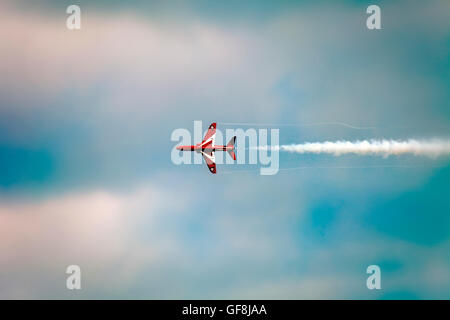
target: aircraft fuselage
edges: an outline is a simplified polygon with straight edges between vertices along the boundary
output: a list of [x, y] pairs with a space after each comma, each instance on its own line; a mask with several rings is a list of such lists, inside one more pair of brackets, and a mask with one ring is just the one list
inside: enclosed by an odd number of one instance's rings
[[192, 145], [190, 146], [180, 146], [176, 147], [177, 150], [184, 151], [188, 151], [205, 152], [224, 151], [234, 150], [234, 146], [215, 145], [215, 146], [202, 147], [201, 145]]

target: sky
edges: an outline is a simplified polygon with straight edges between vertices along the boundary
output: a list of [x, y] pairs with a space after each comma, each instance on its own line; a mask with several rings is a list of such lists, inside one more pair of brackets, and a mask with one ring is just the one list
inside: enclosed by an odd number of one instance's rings
[[[205, 165], [174, 165], [170, 154], [176, 143], [169, 138], [178, 127], [193, 131], [194, 121], [202, 121], [204, 131], [211, 122], [217, 122], [219, 129], [247, 127], [220, 124], [225, 123], [280, 123], [280, 144], [365, 139], [449, 139], [450, 133], [450, 3], [443, 1], [261, 1], [109, 1], [3, 0], [0, 4], [0, 262], [0, 299], [450, 299], [450, 158], [446, 157], [429, 158], [410, 155], [388, 156], [280, 154], [280, 170], [276, 175], [261, 176], [257, 165], [218, 164], [218, 175], [211, 175]], [[82, 269], [82, 290], [66, 289], [66, 267], [77, 264]], [[380, 5], [382, 30], [370, 30], [366, 28], [367, 6]], [[66, 29], [67, 7], [72, 4], [81, 6], [81, 30]], [[381, 290], [368, 290], [366, 267], [377, 264], [381, 271]], [[283, 126], [283, 124], [339, 122], [375, 128], [359, 130], [341, 126]]]

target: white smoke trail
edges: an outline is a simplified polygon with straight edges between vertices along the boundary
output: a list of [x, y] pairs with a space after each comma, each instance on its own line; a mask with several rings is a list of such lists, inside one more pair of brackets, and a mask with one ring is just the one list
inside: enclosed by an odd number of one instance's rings
[[303, 154], [307, 153], [318, 154], [331, 154], [337, 156], [345, 154], [368, 155], [374, 155], [386, 157], [393, 155], [411, 154], [417, 156], [424, 156], [434, 158], [445, 155], [450, 155], [450, 139], [442, 139], [420, 140], [410, 139], [405, 141], [393, 140], [375, 140], [351, 141], [319, 142], [298, 144], [284, 145], [268, 147], [259, 147], [265, 149], [269, 148], [272, 150], [284, 151]]

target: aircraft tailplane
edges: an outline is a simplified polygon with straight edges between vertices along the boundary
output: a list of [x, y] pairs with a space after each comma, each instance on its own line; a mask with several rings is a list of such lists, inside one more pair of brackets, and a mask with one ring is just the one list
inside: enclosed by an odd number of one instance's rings
[[229, 154], [233, 160], [236, 160], [235, 148], [236, 136], [234, 136], [229, 142], [227, 145], [227, 147], [232, 147], [232, 149], [228, 150], [227, 150]]

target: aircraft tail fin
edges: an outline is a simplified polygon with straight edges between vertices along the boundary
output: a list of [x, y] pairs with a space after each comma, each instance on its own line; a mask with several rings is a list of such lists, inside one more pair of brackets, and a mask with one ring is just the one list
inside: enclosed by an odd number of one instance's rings
[[227, 150], [229, 154], [232, 158], [234, 160], [236, 160], [235, 148], [236, 136], [235, 136], [228, 142], [227, 147], [232, 147], [232, 149], [228, 150]]

